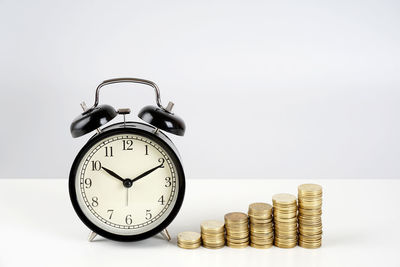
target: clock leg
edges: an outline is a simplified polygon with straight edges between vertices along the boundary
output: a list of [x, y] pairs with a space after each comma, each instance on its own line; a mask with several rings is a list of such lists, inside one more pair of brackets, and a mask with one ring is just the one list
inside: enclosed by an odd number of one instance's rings
[[92, 242], [97, 235], [97, 233], [93, 232], [92, 230], [89, 235], [88, 240], [90, 242]]
[[167, 229], [165, 227], [165, 229], [161, 231], [161, 234], [164, 238], [165, 239], [168, 241], [172, 240], [171, 239], [170, 235]]

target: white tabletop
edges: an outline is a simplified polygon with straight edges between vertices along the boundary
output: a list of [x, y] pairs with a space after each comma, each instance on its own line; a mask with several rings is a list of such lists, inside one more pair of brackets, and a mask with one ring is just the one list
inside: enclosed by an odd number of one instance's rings
[[[145, 241], [130, 243], [122, 243], [111, 241], [98, 237], [91, 244], [87, 240], [89, 230], [80, 221], [74, 212], [68, 196], [67, 180], [63, 179], [46, 180], [42, 179], [2, 179], [0, 185], [0, 266], [117, 266], [192, 266], [357, 266], [400, 266], [400, 260], [400, 214], [399, 204], [400, 200], [400, 180], [351, 180], [304, 180], [300, 179], [258, 180], [245, 179], [237, 180], [199, 179], [188, 179], [186, 194], [183, 206], [177, 217], [168, 228], [173, 240], [169, 243], [158, 235]], [[199, 225], [202, 220], [209, 219], [223, 220], [223, 214], [233, 211], [247, 211], [249, 203], [262, 201], [271, 203], [272, 194], [284, 192], [296, 194], [298, 185], [307, 182], [318, 183], [324, 187], [323, 206], [323, 246], [319, 249], [306, 249], [299, 247], [288, 249], [273, 248], [262, 250], [249, 247], [244, 249], [234, 249], [227, 247], [217, 250], [201, 248], [193, 250], [185, 250], [176, 246], [176, 233], [187, 230], [199, 231]]]

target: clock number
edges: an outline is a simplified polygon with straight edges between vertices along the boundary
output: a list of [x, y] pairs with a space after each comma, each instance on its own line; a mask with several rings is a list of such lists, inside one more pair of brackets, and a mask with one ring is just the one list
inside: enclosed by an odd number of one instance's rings
[[165, 203], [163, 195], [159, 198], [158, 202], [162, 205], [164, 205], [164, 201]]
[[101, 163], [101, 162], [97, 160], [98, 161], [91, 161], [92, 165], [92, 171], [98, 171], [102, 168]]
[[171, 178], [172, 177], [166, 177], [165, 180], [166, 182], [165, 187], [170, 187], [172, 185]]
[[92, 186], [92, 180], [90, 178], [86, 178], [84, 181], [85, 185], [85, 188], [88, 189]]
[[113, 157], [113, 147], [105, 147], [105, 157]]
[[92, 205], [93, 207], [97, 207], [99, 203], [98, 202], [98, 197], [92, 197]]
[[133, 141], [131, 140], [123, 140], [123, 150], [133, 150], [132, 145], [133, 145]]
[[148, 220], [152, 219], [152, 215], [151, 212], [150, 214], [151, 210], [146, 210], [146, 214], [145, 219]]
[[148, 145], [145, 145], [145, 155], [149, 155], [148, 152]]
[[110, 213], [109, 219], [111, 219], [113, 214], [114, 210], [110, 209], [106, 211]]
[[126, 224], [131, 225], [132, 223], [133, 222], [131, 216], [133, 215], [127, 215], [125, 219]]
[[163, 165], [165, 161], [165, 159], [163, 158], [159, 158], [158, 161], [159, 162], [161, 163], [161, 167], [159, 168], [164, 168], [164, 165]]

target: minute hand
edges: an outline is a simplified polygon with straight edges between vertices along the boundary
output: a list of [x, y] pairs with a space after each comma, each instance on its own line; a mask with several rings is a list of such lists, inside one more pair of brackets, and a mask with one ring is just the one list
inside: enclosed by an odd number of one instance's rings
[[164, 167], [163, 164], [161, 164], [143, 173], [131, 180], [132, 182], [132, 183], [146, 176], [154, 171], [159, 168], [163, 168]]

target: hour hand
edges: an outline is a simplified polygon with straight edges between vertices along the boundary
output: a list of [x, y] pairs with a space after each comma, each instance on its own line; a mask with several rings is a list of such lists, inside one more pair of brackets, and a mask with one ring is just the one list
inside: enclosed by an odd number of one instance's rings
[[124, 182], [125, 179], [124, 179], [117, 174], [111, 170], [104, 167], [102, 167], [102, 169], [115, 178], [123, 182]]

